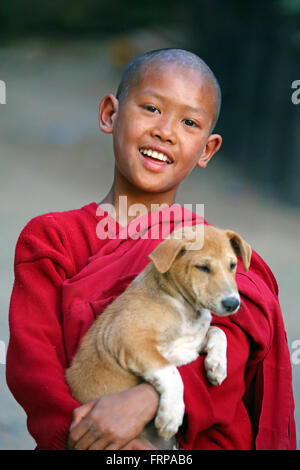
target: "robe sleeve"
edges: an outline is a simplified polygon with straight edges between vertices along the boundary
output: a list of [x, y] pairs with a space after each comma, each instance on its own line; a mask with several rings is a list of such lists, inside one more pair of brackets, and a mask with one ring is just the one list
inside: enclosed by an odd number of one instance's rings
[[248, 334], [251, 342], [251, 353], [247, 366], [245, 379], [247, 392], [245, 398], [252, 420], [255, 437], [255, 449], [260, 450], [296, 450], [296, 433], [294, 413], [294, 401], [292, 381], [292, 370], [286, 332], [278, 296], [278, 285], [272, 272], [265, 262], [257, 253], [253, 251], [250, 272], [246, 274], [241, 272], [238, 277], [239, 289], [248, 305], [247, 314], [233, 316], [233, 320]]
[[278, 299], [278, 286], [270, 269], [257, 253], [253, 251], [250, 271], [245, 274], [239, 261], [237, 276], [237, 281], [242, 303], [239, 312], [228, 317], [213, 317], [213, 323], [225, 332], [227, 339], [227, 379], [219, 386], [211, 386], [205, 376], [203, 355], [196, 361], [179, 369], [184, 382], [186, 413], [185, 423], [179, 436], [182, 447], [197, 449], [239, 449], [274, 450], [296, 450], [296, 437], [294, 413], [294, 401], [292, 385], [292, 371], [285, 329], [281, 310]]
[[[251, 420], [243, 399], [246, 389], [245, 376], [250, 350], [250, 344], [248, 335], [237, 324], [233, 323], [229, 317], [221, 317], [213, 316], [213, 324], [223, 330], [227, 338], [227, 377], [220, 386], [210, 384], [206, 375], [204, 363], [204, 355], [199, 356], [197, 360], [179, 369], [184, 383], [185, 420], [178, 436], [181, 448], [197, 450], [248, 450], [254, 448], [254, 438]], [[241, 314], [245, 314], [248, 307], [244, 302]]]
[[18, 240], [15, 255], [15, 279], [11, 298], [9, 318], [10, 328], [10, 339], [7, 354], [6, 372], [8, 385], [15, 398], [27, 413], [29, 431], [37, 443], [37, 449], [65, 449], [73, 409], [80, 405], [72, 397], [64, 378], [64, 370], [66, 366], [60, 306], [61, 302], [61, 286], [66, 277], [74, 274], [74, 267], [67, 250], [69, 241], [63, 230], [52, 216], [45, 215], [31, 220], [23, 230]]

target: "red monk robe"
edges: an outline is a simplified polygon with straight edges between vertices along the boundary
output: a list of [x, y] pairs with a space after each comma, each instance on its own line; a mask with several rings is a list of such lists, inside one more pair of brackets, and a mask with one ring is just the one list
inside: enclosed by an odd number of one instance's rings
[[[22, 232], [17, 243], [15, 259], [15, 278], [10, 307], [10, 325], [11, 333], [7, 356], [7, 380], [12, 393], [28, 414], [28, 429], [36, 441], [38, 449], [65, 449], [73, 409], [80, 404], [72, 398], [64, 377], [64, 372], [76, 350], [80, 339], [99, 313], [125, 289], [128, 284], [149, 262], [148, 255], [163, 238], [168, 230], [163, 223], [160, 238], [121, 238], [110, 240], [98, 239], [97, 234], [106, 214], [96, 217], [97, 204], [93, 203], [78, 210], [43, 215], [30, 221]], [[237, 314], [222, 318], [214, 316], [213, 322], [225, 331], [228, 342], [228, 376], [221, 386], [212, 386], [207, 382], [201, 355], [195, 362], [179, 368], [184, 383], [185, 419], [178, 436], [181, 447], [188, 449], [296, 449], [296, 442], [291, 367], [283, 322], [277, 296], [278, 290], [274, 276], [260, 257], [253, 251], [250, 271], [245, 273], [239, 261], [237, 273], [237, 281], [243, 304]], [[202, 222], [197, 215], [172, 207], [160, 211], [165, 222], [175, 209], [175, 226], [184, 218], [184, 223], [191, 224]], [[139, 219], [141, 226], [133, 225], [139, 231], [151, 222], [150, 214]]]

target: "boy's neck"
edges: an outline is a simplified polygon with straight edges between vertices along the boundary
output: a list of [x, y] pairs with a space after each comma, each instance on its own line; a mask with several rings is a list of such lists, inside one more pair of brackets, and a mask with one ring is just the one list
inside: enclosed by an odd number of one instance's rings
[[109, 192], [101, 202], [100, 204], [110, 204], [114, 206], [116, 215], [116, 219], [120, 225], [125, 226], [137, 217], [149, 212], [174, 204], [176, 195], [176, 190], [163, 193], [140, 192], [136, 187], [134, 190], [129, 191], [124, 188], [117, 187], [114, 182]]

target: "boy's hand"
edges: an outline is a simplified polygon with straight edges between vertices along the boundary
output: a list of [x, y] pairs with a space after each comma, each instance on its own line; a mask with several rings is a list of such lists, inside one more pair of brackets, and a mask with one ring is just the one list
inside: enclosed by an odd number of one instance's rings
[[83, 449], [96, 450], [139, 449], [143, 448], [148, 449], [152, 449], [146, 442], [140, 439], [135, 439], [142, 431], [144, 427], [155, 415], [157, 411], [159, 400], [159, 396], [155, 389], [149, 384], [141, 384], [137, 386], [125, 391], [105, 396], [91, 401], [75, 409], [73, 413], [73, 421], [70, 427], [70, 431], [68, 445], [68, 449], [85, 450]]

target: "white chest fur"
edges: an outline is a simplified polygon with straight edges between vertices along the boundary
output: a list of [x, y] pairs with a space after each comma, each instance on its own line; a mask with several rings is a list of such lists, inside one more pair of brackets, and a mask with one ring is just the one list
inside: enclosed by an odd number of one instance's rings
[[160, 345], [159, 350], [170, 362], [176, 366], [180, 366], [196, 360], [203, 347], [205, 344], [205, 338], [211, 322], [211, 314], [209, 310], [204, 309], [200, 311], [197, 319], [190, 321], [186, 318], [184, 305], [179, 301], [171, 297], [167, 296], [173, 307], [180, 315], [180, 323], [177, 337], [167, 344]]

